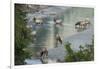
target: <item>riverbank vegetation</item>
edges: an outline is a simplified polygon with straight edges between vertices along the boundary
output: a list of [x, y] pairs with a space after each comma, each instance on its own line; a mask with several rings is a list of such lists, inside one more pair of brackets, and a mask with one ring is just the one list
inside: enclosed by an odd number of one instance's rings
[[79, 50], [80, 48], [80, 50], [76, 52], [72, 50], [71, 45], [71, 43], [67, 42], [65, 46], [67, 54], [65, 58], [65, 61], [68, 62], [73, 62], [86, 61], [93, 61], [94, 59], [94, 40], [92, 40], [92, 44], [87, 44], [84, 46], [80, 45]]
[[27, 28], [26, 29], [26, 24], [25, 19], [24, 21], [25, 15], [26, 13], [22, 11], [22, 10], [24, 6], [23, 6], [19, 4], [15, 4], [15, 65], [22, 65], [26, 63], [24, 62], [26, 58], [29, 58], [30, 56], [29, 52], [24, 50], [27, 46], [32, 40], [31, 36], [32, 37], [30, 34], [31, 30]]

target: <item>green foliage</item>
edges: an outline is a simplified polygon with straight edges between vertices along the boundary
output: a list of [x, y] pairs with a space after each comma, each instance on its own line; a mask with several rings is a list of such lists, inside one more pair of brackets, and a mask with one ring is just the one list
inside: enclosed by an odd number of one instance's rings
[[88, 44], [83, 47], [81, 44], [79, 48], [81, 49], [79, 51], [75, 52], [71, 49], [71, 43], [67, 42], [65, 46], [67, 53], [66, 57], [65, 58], [66, 63], [67, 62], [71, 62], [84, 61], [93, 61], [94, 59], [94, 43], [92, 39], [92, 44]]
[[29, 52], [25, 51], [24, 52], [24, 48], [26, 48], [29, 43], [30, 43], [32, 39], [30, 33], [31, 32], [29, 28], [28, 30], [26, 27], [26, 23], [24, 19], [25, 15], [25, 13], [20, 9], [24, 8], [20, 5], [18, 4], [15, 4], [15, 65], [20, 65], [25, 64], [24, 61], [26, 58], [30, 57], [30, 56]]
[[72, 43], [67, 42], [65, 46], [66, 49], [69, 54], [73, 54], [73, 51], [70, 46], [71, 44]]
[[65, 46], [66, 50], [68, 54], [69, 55], [65, 57], [65, 61], [70, 62], [76, 61], [75, 60], [75, 56], [73, 51], [70, 46], [71, 46], [71, 43], [67, 42]]

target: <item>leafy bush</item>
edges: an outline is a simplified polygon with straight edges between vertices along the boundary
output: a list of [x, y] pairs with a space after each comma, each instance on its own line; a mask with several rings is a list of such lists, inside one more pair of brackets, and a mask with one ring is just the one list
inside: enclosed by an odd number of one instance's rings
[[92, 39], [92, 44], [88, 44], [83, 47], [81, 44], [79, 48], [80, 50], [76, 52], [74, 52], [71, 48], [71, 43], [67, 42], [65, 46], [67, 54], [65, 58], [66, 63], [67, 62], [71, 62], [84, 61], [93, 61], [94, 59], [94, 43]]

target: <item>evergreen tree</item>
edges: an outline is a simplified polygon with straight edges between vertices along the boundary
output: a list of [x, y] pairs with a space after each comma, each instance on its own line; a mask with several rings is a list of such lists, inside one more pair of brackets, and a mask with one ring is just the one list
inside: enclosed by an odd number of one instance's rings
[[28, 52], [23, 49], [27, 48], [27, 46], [31, 41], [32, 39], [31, 38], [30, 31], [31, 33], [30, 29], [27, 29], [26, 27], [26, 23], [24, 19], [25, 17], [25, 12], [22, 11], [23, 7], [23, 6], [19, 4], [15, 4], [15, 65], [22, 65], [26, 63], [24, 62], [26, 58], [30, 57], [30, 56], [29, 52]]

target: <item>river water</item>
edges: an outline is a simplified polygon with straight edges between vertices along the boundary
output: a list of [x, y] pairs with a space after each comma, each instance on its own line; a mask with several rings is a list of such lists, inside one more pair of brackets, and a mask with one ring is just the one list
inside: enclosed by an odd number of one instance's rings
[[[36, 36], [33, 42], [33, 43], [30, 44], [27, 49], [29, 49], [31, 51], [32, 57], [31, 59], [26, 59], [27, 64], [41, 64], [41, 61], [37, 58], [39, 58], [39, 52], [40, 52], [42, 48], [46, 47], [49, 51], [49, 55], [48, 58], [49, 58], [55, 62], [53, 59], [58, 59], [58, 57], [63, 59], [66, 54], [64, 47], [64, 44], [68, 41], [72, 43], [72, 49], [74, 50], [78, 50], [79, 45], [82, 44], [91, 43], [92, 36], [94, 35], [93, 27], [94, 25], [94, 9], [92, 8], [88, 8], [76, 7], [50, 7], [50, 8], [49, 10], [49, 6], [47, 9], [44, 9], [49, 11], [47, 12], [48, 11], [43, 12], [46, 13], [44, 17], [46, 18], [44, 19], [46, 19], [44, 24], [42, 25], [38, 25], [36, 26], [33, 20], [33, 17], [36, 15], [40, 15], [40, 12], [39, 14], [35, 13], [28, 13], [26, 17], [28, 19], [27, 23], [28, 25], [32, 25], [32, 31], [36, 31]], [[75, 23], [81, 20], [87, 19], [85, 18], [88, 18], [90, 20], [91, 24], [87, 29], [79, 31], [79, 33], [75, 28]], [[47, 15], [48, 12], [53, 12], [53, 10], [54, 8], [54, 12], [58, 13], [59, 15], [60, 13], [60, 18], [63, 20], [63, 24], [64, 25], [60, 26], [55, 27], [53, 19], [53, 16], [51, 15]], [[63, 42], [63, 44], [58, 43], [58, 47], [59, 46], [61, 47], [56, 48], [55, 40], [55, 36], [58, 32]], [[60, 9], [63, 8], [62, 11], [60, 11], [61, 13], [58, 12], [58, 10], [62, 10]], [[41, 15], [43, 15], [42, 12]]]

